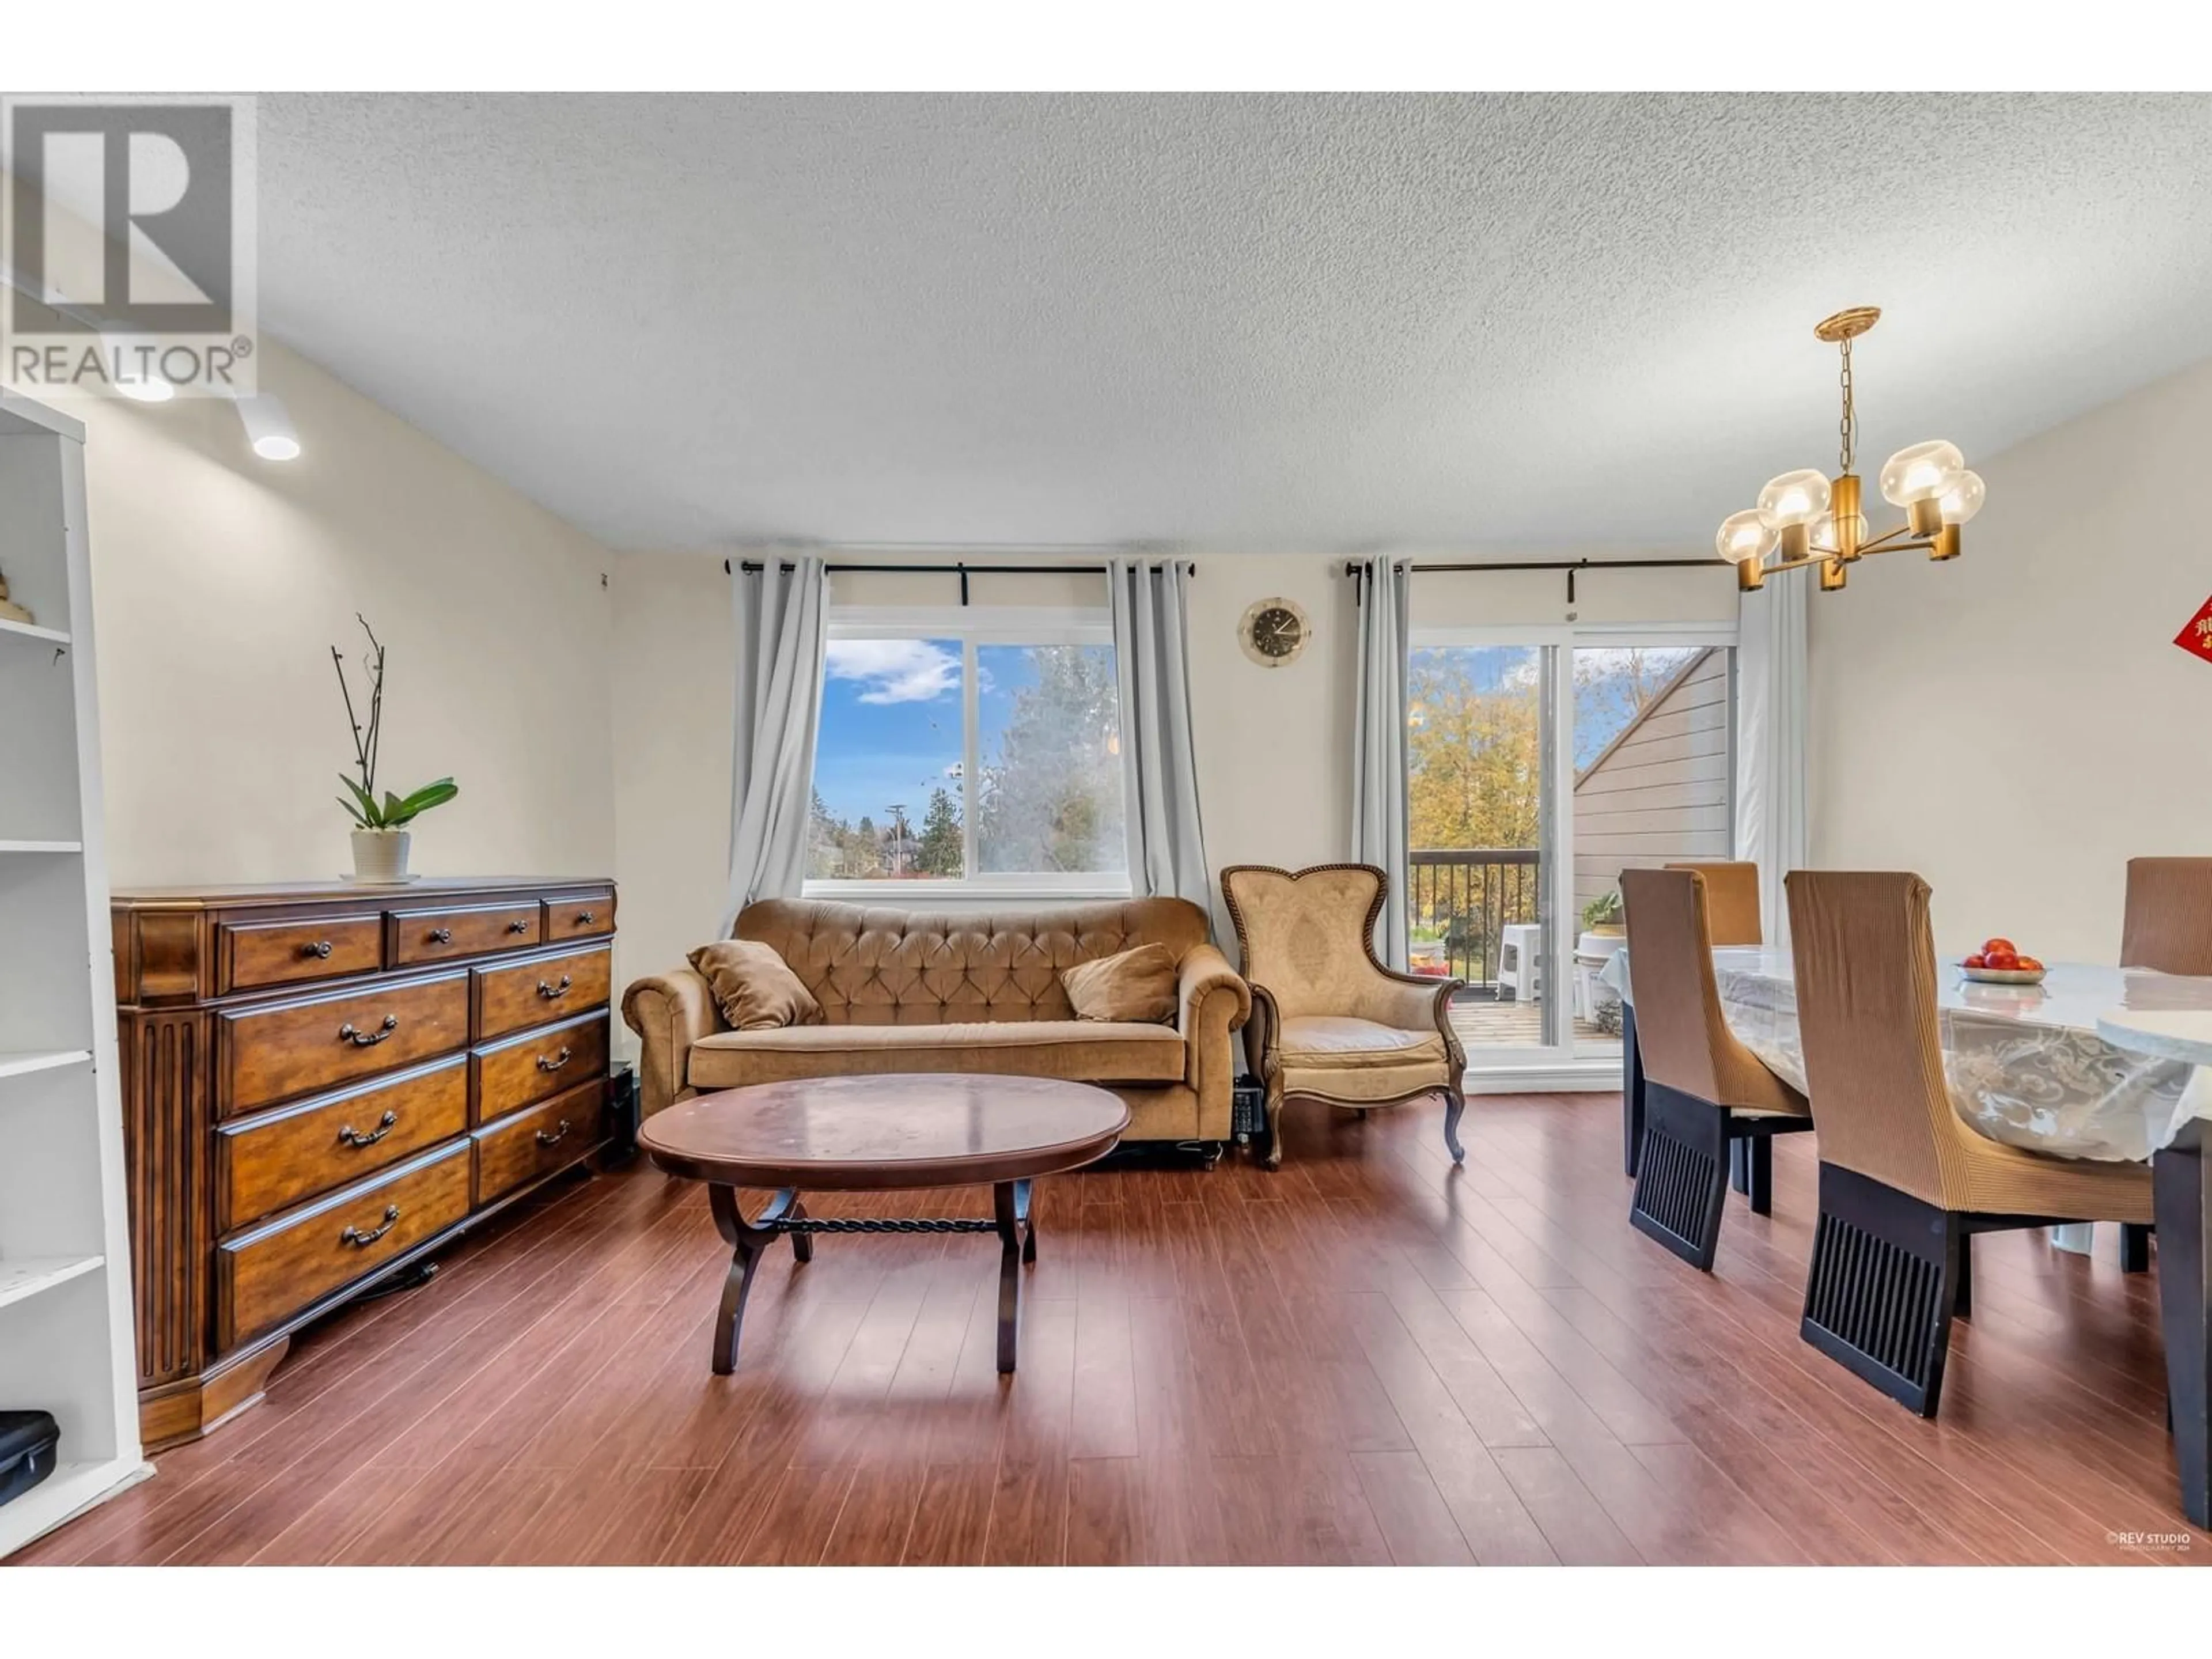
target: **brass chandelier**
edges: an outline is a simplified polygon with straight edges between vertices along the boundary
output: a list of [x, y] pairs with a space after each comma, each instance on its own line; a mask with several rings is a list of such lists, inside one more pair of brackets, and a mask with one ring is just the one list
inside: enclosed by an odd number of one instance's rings
[[1954, 559], [1960, 552], [1960, 527], [1980, 510], [1985, 488], [1954, 445], [1939, 439], [1911, 445], [1893, 455], [1882, 466], [1878, 481], [1883, 498], [1905, 510], [1906, 522], [1875, 538], [1867, 537], [1859, 478], [1853, 471], [1856, 436], [1851, 341], [1872, 329], [1881, 314], [1878, 307], [1863, 307], [1840, 311], [1815, 325], [1815, 337], [1841, 349], [1839, 474], [1832, 480], [1811, 468], [1789, 471], [1767, 482], [1753, 508], [1732, 514], [1721, 524], [1716, 542], [1720, 556], [1737, 564], [1741, 590], [1757, 590], [1769, 574], [1818, 566], [1823, 592], [1844, 588], [1850, 565], [1866, 555], [1898, 550], [1925, 550], [1932, 561]]

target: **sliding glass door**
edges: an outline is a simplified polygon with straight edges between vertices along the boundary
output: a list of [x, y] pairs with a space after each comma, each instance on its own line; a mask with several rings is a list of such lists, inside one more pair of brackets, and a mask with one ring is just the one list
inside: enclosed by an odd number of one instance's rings
[[1623, 867], [1731, 856], [1734, 652], [1729, 631], [1653, 627], [1416, 630], [1408, 661], [1409, 958], [1416, 970], [1466, 981], [1453, 1014], [1473, 1069], [1506, 1072], [1609, 1068], [1620, 1060], [1620, 1005], [1603, 973], [1622, 940], [1617, 894]]

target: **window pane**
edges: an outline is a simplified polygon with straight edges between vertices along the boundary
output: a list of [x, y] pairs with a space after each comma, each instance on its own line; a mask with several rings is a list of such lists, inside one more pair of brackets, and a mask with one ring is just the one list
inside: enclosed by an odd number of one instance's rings
[[1548, 1046], [1544, 998], [1549, 977], [1543, 922], [1547, 852], [1543, 844], [1546, 648], [1523, 646], [1417, 647], [1408, 654], [1408, 962], [1416, 974], [1463, 979], [1468, 988], [1451, 1009], [1455, 1027], [1472, 1048], [1533, 1049]]
[[1621, 870], [1677, 861], [1723, 860], [1731, 856], [1731, 652], [1723, 647], [1577, 647], [1574, 654], [1576, 774], [1572, 805], [1575, 856], [1574, 1026], [1578, 1055], [1618, 1054], [1621, 1019], [1618, 998], [1599, 976], [1622, 941], [1617, 898]]
[[1108, 645], [988, 646], [977, 647], [980, 775], [975, 792], [977, 859], [988, 873], [1121, 872], [1127, 866], [1114, 651]]
[[815, 879], [945, 879], [963, 874], [962, 845], [963, 684], [961, 642], [957, 640], [832, 640], [826, 646], [823, 706], [817, 746], [808, 875]]

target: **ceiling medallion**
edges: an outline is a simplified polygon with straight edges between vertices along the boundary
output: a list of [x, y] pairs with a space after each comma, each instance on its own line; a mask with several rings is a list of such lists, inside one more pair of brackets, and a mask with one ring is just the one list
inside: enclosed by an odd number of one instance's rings
[[1730, 515], [1720, 526], [1716, 544], [1722, 556], [1737, 563], [1740, 589], [1757, 590], [1768, 574], [1817, 566], [1823, 592], [1844, 588], [1849, 566], [1865, 555], [1897, 550], [1925, 550], [1933, 561], [1953, 559], [1960, 552], [1960, 529], [1982, 507], [1986, 491], [1956, 447], [1941, 439], [1908, 446], [1886, 461], [1877, 479], [1884, 499], [1905, 510], [1905, 523], [1869, 539], [1861, 507], [1861, 479], [1853, 472], [1856, 433], [1851, 354], [1853, 340], [1872, 329], [1881, 314], [1878, 307], [1859, 307], [1838, 312], [1815, 325], [1815, 337], [1840, 349], [1842, 407], [1838, 474], [1832, 480], [1811, 468], [1787, 472], [1767, 482], [1754, 507]]

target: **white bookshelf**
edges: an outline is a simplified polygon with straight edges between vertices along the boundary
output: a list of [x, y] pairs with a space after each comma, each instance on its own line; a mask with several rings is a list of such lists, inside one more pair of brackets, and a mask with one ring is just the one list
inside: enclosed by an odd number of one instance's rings
[[0, 395], [0, 572], [35, 623], [0, 622], [0, 1408], [52, 1412], [62, 1430], [55, 1473], [0, 1509], [0, 1558], [149, 1472], [138, 1439], [129, 1251], [83, 481], [82, 428], [75, 422], [21, 398]]

